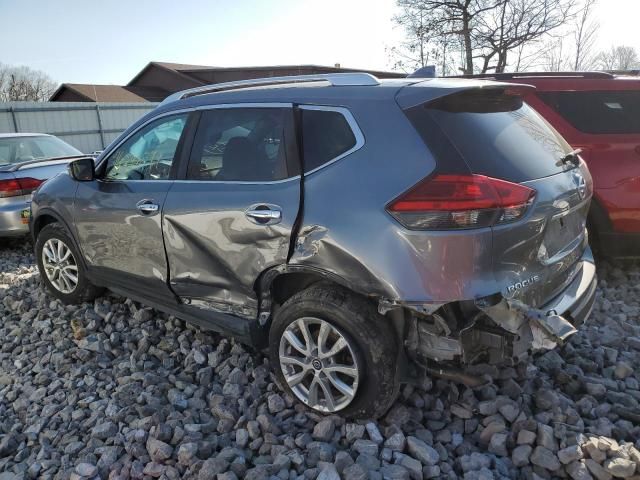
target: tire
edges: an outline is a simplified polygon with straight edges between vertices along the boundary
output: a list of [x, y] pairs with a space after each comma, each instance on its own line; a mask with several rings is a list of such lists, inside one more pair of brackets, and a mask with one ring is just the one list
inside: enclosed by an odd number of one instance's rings
[[[91, 301], [103, 291], [89, 282], [80, 253], [77, 249], [74, 242], [65, 228], [60, 223], [52, 223], [47, 225], [40, 231], [35, 244], [35, 251], [38, 267], [42, 281], [49, 292], [65, 304], [76, 304]], [[64, 261], [59, 262], [51, 257], [52, 250], [56, 257], [59, 251], [63, 252]], [[46, 273], [52, 271], [52, 267], [58, 266], [57, 274]], [[77, 279], [74, 285], [72, 277]], [[62, 244], [62, 250], [57, 249]], [[69, 255], [65, 255], [68, 249]], [[61, 274], [61, 270], [67, 273]], [[48, 256], [45, 251], [49, 252]]]
[[[275, 314], [269, 333], [269, 349], [270, 359], [281, 387], [308, 407], [319, 413], [336, 413], [349, 418], [376, 418], [385, 414], [397, 396], [399, 388], [396, 364], [398, 349], [394, 331], [389, 323], [370, 302], [340, 287], [317, 284], [292, 296]], [[327, 332], [324, 352], [333, 350], [342, 335], [346, 346], [332, 357], [320, 359], [317, 349], [305, 357], [288, 338], [293, 333], [298, 340], [305, 338], [301, 325], [306, 325], [309, 335], [317, 346], [321, 329]], [[330, 390], [330, 396], [334, 398], [332, 409], [322, 384]], [[317, 390], [317, 401], [313, 402], [311, 398], [312, 387]], [[345, 391], [354, 391], [350, 401]], [[341, 390], [336, 387], [334, 381], [340, 381]], [[353, 388], [346, 390], [344, 384]], [[349, 369], [337, 366], [348, 365]], [[298, 359], [303, 359], [303, 367]], [[351, 372], [348, 376], [341, 372]]]

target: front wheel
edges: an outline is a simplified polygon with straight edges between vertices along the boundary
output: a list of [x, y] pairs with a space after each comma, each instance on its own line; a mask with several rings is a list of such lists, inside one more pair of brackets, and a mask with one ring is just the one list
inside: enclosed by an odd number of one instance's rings
[[101, 291], [88, 281], [83, 265], [80, 260], [80, 255], [65, 228], [56, 222], [45, 226], [40, 232], [36, 240], [35, 249], [39, 271], [44, 284], [51, 294], [66, 304], [75, 304], [93, 300]]
[[397, 347], [394, 333], [387, 319], [380, 315], [371, 303], [341, 287], [318, 285], [293, 295], [276, 313], [270, 331], [270, 357], [280, 384], [307, 407], [322, 413], [338, 413], [347, 417], [362, 418], [378, 417], [384, 414], [395, 400], [398, 390], [396, 371]]

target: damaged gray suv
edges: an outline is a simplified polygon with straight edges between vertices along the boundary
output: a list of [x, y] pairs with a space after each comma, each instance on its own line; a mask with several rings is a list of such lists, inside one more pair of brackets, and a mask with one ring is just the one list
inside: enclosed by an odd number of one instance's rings
[[261, 79], [208, 86], [175, 94], [121, 135], [98, 159], [75, 160], [68, 172], [45, 183], [33, 196], [31, 226], [42, 281], [51, 293], [65, 303], [89, 301], [105, 288], [268, 351], [280, 386], [315, 411], [374, 418], [389, 409], [402, 383], [421, 381], [425, 375], [439, 375], [469, 383], [476, 379], [464, 370], [476, 364], [513, 365], [537, 350], [551, 349], [565, 341], [591, 313], [596, 287], [595, 270], [585, 227], [593, 181], [583, 161], [546, 121], [521, 100], [530, 86], [461, 79], [409, 79], [384, 81], [367, 74], [354, 73]]

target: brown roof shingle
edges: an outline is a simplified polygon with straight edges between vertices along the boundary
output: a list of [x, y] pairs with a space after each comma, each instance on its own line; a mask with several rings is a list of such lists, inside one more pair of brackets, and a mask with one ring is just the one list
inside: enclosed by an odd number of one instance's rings
[[63, 83], [52, 96], [50, 100], [54, 100], [64, 89], [68, 89], [94, 102], [142, 102], [146, 101], [155, 102], [161, 101], [168, 96], [170, 92], [158, 87], [120, 86], [114, 85], [81, 84]]

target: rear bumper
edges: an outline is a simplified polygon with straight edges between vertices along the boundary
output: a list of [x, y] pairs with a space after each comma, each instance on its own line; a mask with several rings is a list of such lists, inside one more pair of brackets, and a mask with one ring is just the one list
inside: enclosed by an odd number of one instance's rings
[[591, 250], [587, 247], [580, 261], [582, 265], [578, 273], [568, 286], [556, 297], [539, 309], [547, 312], [553, 311], [569, 320], [576, 328], [583, 324], [588, 318], [592, 312], [595, 301], [597, 282], [596, 267]]
[[22, 211], [29, 208], [29, 200], [16, 197], [14, 200], [10, 198], [11, 202], [6, 204], [0, 204], [0, 237], [21, 236], [29, 234], [29, 226], [22, 217]]
[[[532, 307], [518, 300], [496, 296], [459, 303], [459, 309], [466, 314], [462, 322], [451, 317], [451, 313], [443, 309], [428, 315], [413, 315], [405, 344], [410, 357], [416, 359], [420, 365], [430, 361], [451, 362], [456, 365], [468, 366], [481, 363], [515, 365], [536, 351], [552, 349], [564, 343], [587, 320], [593, 309], [596, 294], [597, 280], [592, 252], [587, 247], [576, 267], [576, 272], [571, 280], [558, 295], [541, 307]], [[442, 327], [443, 323], [447, 323], [449, 328]]]

